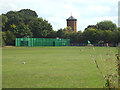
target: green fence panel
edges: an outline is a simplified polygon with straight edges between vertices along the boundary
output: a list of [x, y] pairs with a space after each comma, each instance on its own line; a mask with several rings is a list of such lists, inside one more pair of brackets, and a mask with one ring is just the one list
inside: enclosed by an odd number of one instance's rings
[[18, 46], [18, 40], [17, 39], [19, 38], [16, 38], [15, 42], [15, 46]]
[[20, 42], [22, 41], [20, 40], [22, 39], [18, 38], [18, 46], [21, 46]]
[[60, 39], [46, 38], [16, 38], [15, 43], [16, 46], [66, 46], [70, 45], [70, 39]]

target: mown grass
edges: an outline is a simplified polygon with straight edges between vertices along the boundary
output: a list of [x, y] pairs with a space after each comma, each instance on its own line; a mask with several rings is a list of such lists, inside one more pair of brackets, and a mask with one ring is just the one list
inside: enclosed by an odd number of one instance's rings
[[[96, 59], [100, 67], [104, 74], [105, 75], [108, 73], [114, 73], [116, 68], [115, 67], [114, 61], [116, 60], [115, 57], [116, 52], [117, 54], [117, 49], [114, 47], [9, 47], [4, 47], [2, 50], [3, 54], [2, 55], [2, 87], [5, 88], [101, 88], [104, 86], [105, 82], [102, 75], [101, 74], [98, 69], [97, 69], [95, 64], [91, 57], [92, 56]], [[22, 64], [22, 62], [26, 62], [26, 64]]]

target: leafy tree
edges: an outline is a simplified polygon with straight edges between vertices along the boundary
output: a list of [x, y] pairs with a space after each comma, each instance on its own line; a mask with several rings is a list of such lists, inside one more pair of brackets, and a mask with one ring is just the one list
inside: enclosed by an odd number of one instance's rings
[[4, 32], [6, 21], [7, 23], [7, 17], [6, 16], [2, 14], [1, 17], [2, 15], [2, 29]]
[[[52, 25], [50, 23], [49, 24], [47, 20], [43, 20], [43, 22], [41, 22], [42, 26], [43, 31], [44, 30], [51, 31], [54, 29], [52, 29]], [[39, 19], [38, 18], [38, 20], [39, 20]]]
[[120, 41], [120, 31], [117, 32], [118, 39], [117, 39], [119, 43]]
[[10, 26], [14, 24], [14, 25], [18, 26], [20, 23], [24, 23], [25, 25], [29, 25], [32, 20], [38, 17], [38, 16], [35, 11], [33, 11], [29, 9], [23, 9], [19, 11], [10, 11], [5, 14], [6, 18], [7, 16], [8, 22], [6, 24], [6, 30], [10, 30], [11, 32], [11, 27]]
[[23, 14], [20, 13], [16, 11], [10, 11], [6, 14], [4, 15], [7, 17], [8, 21], [7, 25], [8, 23], [8, 25], [12, 24], [19, 25], [19, 23], [24, 23], [23, 18]]
[[97, 26], [95, 25], [88, 25], [88, 27], [84, 29], [87, 30], [88, 28], [92, 28], [97, 29]]
[[47, 36], [47, 38], [56, 38], [57, 36], [57, 31], [52, 30], [52, 32], [51, 30]]
[[22, 17], [25, 25], [28, 25], [30, 22], [31, 21], [34, 19], [36, 19], [38, 16], [36, 12], [32, 10], [28, 9], [23, 9], [19, 11], [18, 12], [24, 16]]
[[39, 18], [37, 19], [36, 19], [30, 22], [30, 26], [29, 26], [31, 30], [32, 34], [33, 32], [33, 37], [39, 38], [46, 37], [47, 37], [52, 30], [52, 26], [49, 22], [48, 24], [48, 21], [41, 19], [43, 18]]
[[19, 38], [27, 36], [32, 37], [33, 35], [33, 34], [29, 28], [29, 25], [25, 25], [24, 23], [20, 23], [20, 24], [16, 26], [15, 24], [10, 25], [10, 29], [14, 34], [17, 38]]
[[37, 18], [38, 16], [36, 12], [32, 10], [28, 9], [23, 9], [19, 11], [17, 12], [19, 12], [26, 16], [29, 16]]
[[[3, 22], [2, 23], [4, 28], [3, 31], [5, 31], [6, 34], [10, 36], [11, 34], [12, 36], [12, 32], [15, 36], [15, 37], [22, 38], [20, 37], [24, 37], [26, 36], [39, 38], [51, 36], [49, 35], [53, 33], [56, 34], [56, 33], [53, 32], [52, 25], [50, 23], [49, 24], [47, 20], [43, 20], [42, 18], [38, 18], [38, 16], [36, 12], [32, 10], [28, 9], [23, 9], [19, 11], [10, 11], [5, 14], [2, 15], [3, 19]], [[5, 40], [6, 43], [10, 44], [12, 44], [8, 42], [11, 40]], [[53, 36], [56, 37], [55, 35]]]
[[[36, 19], [30, 22], [30, 26], [29, 26], [31, 30], [32, 34], [33, 32], [33, 37], [36, 38], [40, 38], [40, 33], [42, 32], [40, 32], [42, 28], [41, 25], [42, 27], [41, 22], [38, 21], [38, 19]], [[41, 20], [42, 20], [42, 19], [41, 18]]]
[[12, 31], [11, 25], [13, 25], [13, 24], [17, 26], [21, 23], [24, 23], [23, 15], [22, 14], [15, 11], [10, 11], [6, 14], [4, 15], [6, 16], [8, 21], [5, 26], [5, 31], [9, 30]]
[[100, 36], [100, 31], [94, 28], [89, 28], [83, 32], [84, 41], [87, 42], [89, 40], [93, 43], [97, 43], [101, 37], [100, 38], [101, 34]]
[[120, 27], [118, 27], [118, 31], [120, 31]]
[[111, 43], [113, 41], [111, 41], [113, 36], [113, 32], [110, 30], [105, 30], [102, 34], [102, 40], [106, 43]]
[[71, 42], [72, 43], [78, 43], [78, 36], [77, 32], [74, 32], [70, 33], [70, 37], [69, 35]]
[[66, 28], [63, 29], [65, 30], [69, 32], [69, 33], [74, 32], [70, 26]]
[[[8, 45], [14, 45], [15, 43], [14, 44], [15, 40], [15, 37], [13, 33], [13, 32], [8, 30], [7, 32], [6, 30], [6, 38], [5, 43]], [[5, 37], [4, 36], [4, 38], [5, 38]]]
[[71, 27], [68, 27], [63, 29], [64, 34], [62, 35], [64, 35], [63, 38], [66, 39], [70, 39], [70, 34], [73, 32]]
[[17, 38], [21, 38], [27, 36], [32, 37], [33, 35], [33, 34], [29, 28], [29, 26], [24, 24], [25, 23], [21, 23], [14, 29], [13, 33], [14, 31], [14, 33]]
[[120, 33], [119, 32], [119, 31], [115, 32], [112, 32], [111, 41], [111, 43], [115, 44], [113, 45], [118, 44], [119, 40]]
[[85, 43], [83, 39], [83, 32], [82, 31], [78, 31], [77, 34], [77, 42], [80, 43]]
[[96, 24], [97, 28], [100, 30], [106, 31], [105, 30], [117, 31], [117, 27], [116, 24], [111, 21], [104, 20], [106, 21], [102, 21]]
[[2, 38], [5, 42], [7, 38], [7, 37], [5, 32], [2, 32]]
[[64, 32], [62, 28], [60, 30], [59, 28], [56, 34], [57, 34], [57, 37], [62, 38], [64, 38]]
[[1, 42], [0, 43], [1, 46], [5, 46], [6, 45], [5, 42], [6, 38], [7, 40], [6, 33], [4, 32], [0, 32], [0, 33], [2, 36], [1, 38], [0, 36], [0, 41], [3, 41]]
[[2, 38], [2, 47], [4, 47], [6, 45], [4, 40]]
[[44, 31], [40, 31], [42, 32], [40, 33], [42, 38], [46, 38], [49, 32], [46, 30], [42, 30]]
[[57, 37], [66, 39], [70, 39], [70, 34], [74, 32], [74, 30], [73, 32], [71, 27], [68, 27], [63, 29], [61, 28], [62, 29], [58, 29], [57, 33]]

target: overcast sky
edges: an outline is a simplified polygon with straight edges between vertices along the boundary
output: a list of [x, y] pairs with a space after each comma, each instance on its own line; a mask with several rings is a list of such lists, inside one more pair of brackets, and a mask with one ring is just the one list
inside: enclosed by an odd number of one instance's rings
[[77, 19], [77, 31], [82, 30], [82, 31], [89, 25], [93, 25], [97, 23], [98, 22], [105, 20], [110, 20], [115, 23], [118, 24], [118, 1], [120, 0], [0, 0], [0, 14], [4, 13], [4, 14], [11, 10], [13, 11], [17, 11], [23, 9], [30, 9], [36, 11], [36, 12], [40, 18], [41, 16], [44, 19], [48, 20], [52, 25], [54, 30], [57, 30], [61, 28], [66, 28], [66, 19], [70, 17], [72, 11], [72, 15]]

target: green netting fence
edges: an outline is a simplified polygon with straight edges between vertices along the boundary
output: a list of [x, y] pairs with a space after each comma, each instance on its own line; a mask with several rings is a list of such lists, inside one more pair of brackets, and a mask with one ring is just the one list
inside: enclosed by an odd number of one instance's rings
[[59, 39], [45, 38], [16, 38], [15, 42], [15, 46], [69, 46], [70, 44], [70, 39]]

